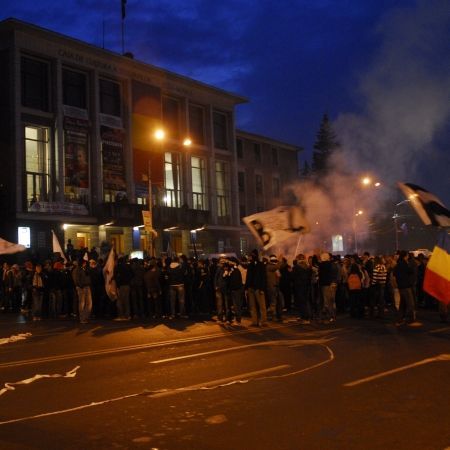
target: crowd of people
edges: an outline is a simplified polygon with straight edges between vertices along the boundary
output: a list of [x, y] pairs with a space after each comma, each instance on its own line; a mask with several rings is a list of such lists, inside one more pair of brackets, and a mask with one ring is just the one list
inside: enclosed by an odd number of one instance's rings
[[3, 263], [0, 275], [0, 307], [2, 311], [28, 315], [31, 320], [72, 318], [84, 324], [94, 319], [131, 320], [168, 320], [181, 319], [204, 320], [212, 318], [220, 322], [241, 324], [243, 314], [250, 317], [252, 326], [267, 326], [268, 321], [281, 321], [288, 314], [306, 325], [314, 320], [329, 323], [336, 321], [337, 313], [349, 313], [352, 318], [384, 319], [386, 311], [395, 311], [396, 325], [417, 324], [417, 307], [439, 307], [441, 319], [447, 322], [450, 310], [425, 293], [422, 288], [427, 260], [422, 254], [417, 257], [405, 251], [389, 256], [371, 256], [367, 251], [362, 255], [339, 256], [324, 252], [307, 256], [299, 253], [291, 263], [281, 255], [261, 256], [255, 249], [246, 257], [213, 259], [189, 258], [184, 255], [158, 258], [132, 259], [122, 256], [116, 258], [112, 273], [108, 273], [105, 264], [107, 255], [99, 256], [96, 250], [75, 252], [70, 242], [66, 254], [69, 259], [55, 258], [40, 262], [26, 261], [23, 265]]

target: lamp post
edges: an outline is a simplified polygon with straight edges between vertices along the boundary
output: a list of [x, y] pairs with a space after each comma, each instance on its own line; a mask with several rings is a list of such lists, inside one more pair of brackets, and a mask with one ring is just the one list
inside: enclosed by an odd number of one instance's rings
[[[353, 230], [354, 248], [354, 253], [358, 255], [358, 249], [357, 228], [357, 217], [363, 214], [363, 210], [356, 210], [356, 203], [355, 196], [357, 188], [357, 185], [354, 185], [352, 190], [353, 210], [353, 217], [352, 226]], [[376, 188], [381, 187], [381, 183], [378, 181], [374, 182], [371, 177], [365, 176], [360, 179], [360, 183], [363, 188], [366, 188], [372, 186]]]
[[397, 212], [397, 207], [401, 205], [411, 201], [410, 199], [407, 199], [400, 202], [395, 205], [393, 218], [394, 222], [395, 240], [395, 247], [396, 253], [399, 249], [399, 241], [398, 232], [399, 234], [398, 227], [398, 219], [400, 216]]
[[[146, 230], [149, 234], [149, 252], [151, 256], [154, 256], [154, 252], [153, 237], [155, 233], [153, 227], [152, 204], [152, 188], [151, 175], [152, 171], [151, 162], [151, 157], [148, 160], [148, 219], [146, 225]], [[157, 129], [154, 133], [154, 139], [162, 143], [165, 138], [165, 131], [162, 129]]]

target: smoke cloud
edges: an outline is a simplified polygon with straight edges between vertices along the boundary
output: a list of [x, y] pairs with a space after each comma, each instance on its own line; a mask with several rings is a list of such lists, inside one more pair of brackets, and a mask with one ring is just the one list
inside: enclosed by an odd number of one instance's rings
[[[331, 235], [344, 234], [344, 252], [351, 252], [354, 248], [354, 236], [362, 246], [368, 234], [367, 227], [378, 213], [383, 201], [392, 196], [396, 189], [395, 182], [400, 181], [423, 183], [422, 176], [429, 161], [436, 163], [437, 176], [425, 181], [424, 187], [433, 190], [433, 183], [448, 192], [450, 188], [450, 178], [448, 171], [450, 155], [433, 146], [435, 138], [449, 124], [450, 106], [448, 95], [450, 91], [450, 65], [447, 58], [450, 53], [450, 19], [447, 0], [426, 0], [418, 2], [415, 8], [396, 9], [386, 15], [375, 31], [381, 35], [382, 44], [374, 58], [371, 66], [360, 78], [360, 84], [357, 92], [362, 106], [359, 114], [351, 113], [341, 114], [332, 125], [341, 144], [341, 150], [333, 157], [331, 175], [321, 180], [319, 186], [308, 181], [294, 185], [293, 190], [305, 210], [312, 227], [312, 233], [304, 237], [299, 249], [306, 252], [319, 248], [330, 248]], [[382, 181], [382, 187], [374, 190], [373, 185], [363, 189], [359, 180], [364, 175], [371, 175], [373, 180]], [[362, 216], [354, 216], [359, 209], [365, 211]]]

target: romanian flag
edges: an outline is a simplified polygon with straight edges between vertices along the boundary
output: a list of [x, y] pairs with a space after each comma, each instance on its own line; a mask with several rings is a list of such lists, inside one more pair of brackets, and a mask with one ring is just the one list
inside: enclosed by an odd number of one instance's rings
[[434, 248], [433, 252], [427, 265], [423, 287], [424, 291], [431, 295], [440, 301], [446, 304], [450, 304], [450, 235], [448, 231], [443, 231], [439, 239], [438, 243]]

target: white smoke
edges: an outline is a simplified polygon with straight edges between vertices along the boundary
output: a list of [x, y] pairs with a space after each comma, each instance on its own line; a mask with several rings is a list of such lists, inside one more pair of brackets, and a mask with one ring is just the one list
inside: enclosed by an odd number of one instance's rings
[[[364, 108], [360, 114], [341, 114], [332, 125], [341, 144], [341, 149], [333, 160], [333, 169], [330, 176], [320, 181], [320, 187], [307, 182], [298, 183], [293, 189], [305, 209], [312, 226], [312, 233], [305, 238], [301, 250], [307, 252], [317, 248], [326, 248], [331, 251], [329, 241], [332, 235], [341, 234], [345, 236], [344, 251], [352, 251], [354, 244], [355, 226], [358, 233], [358, 241], [363, 245], [368, 233], [364, 232], [378, 212], [382, 201], [394, 191], [396, 181], [417, 182], [418, 170], [427, 158], [435, 157], [437, 153], [433, 146], [433, 138], [449, 123], [450, 111], [450, 66], [448, 59], [450, 20], [447, 0], [426, 0], [418, 2], [415, 8], [396, 9], [387, 15], [377, 29], [382, 43], [371, 66], [361, 78], [359, 92]], [[361, 176], [370, 174], [373, 180], [382, 181], [382, 188], [375, 190], [372, 185], [363, 190], [360, 182]], [[447, 166], [443, 182], [448, 184], [450, 179]], [[359, 208], [364, 209], [364, 216], [354, 217]]]

